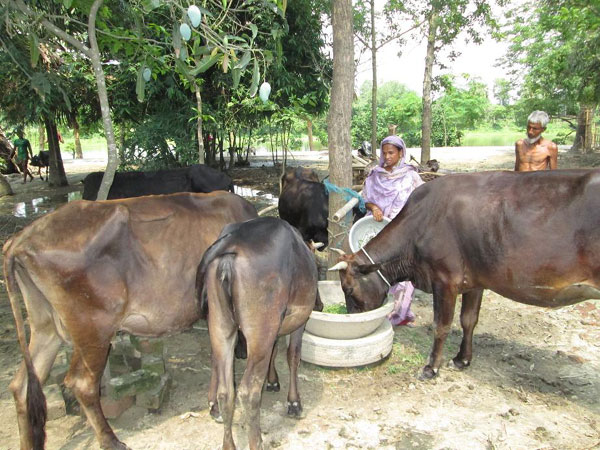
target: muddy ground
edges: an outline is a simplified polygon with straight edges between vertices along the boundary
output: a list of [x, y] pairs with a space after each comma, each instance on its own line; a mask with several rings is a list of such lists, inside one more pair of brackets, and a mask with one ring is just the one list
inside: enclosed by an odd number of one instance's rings
[[[362, 448], [403, 449], [575, 449], [600, 448], [600, 304], [589, 301], [558, 310], [547, 310], [518, 304], [486, 290], [474, 341], [474, 359], [470, 369], [460, 371], [444, 368], [435, 380], [424, 382], [416, 379], [429, 353], [432, 340], [432, 308], [430, 295], [421, 295], [414, 301], [415, 327], [396, 327], [392, 355], [377, 365], [356, 369], [327, 369], [304, 363], [300, 367], [300, 388], [304, 409], [303, 417], [299, 420], [286, 417], [287, 373], [283, 348], [278, 363], [282, 385], [281, 393], [264, 393], [261, 414], [263, 439], [267, 448], [296, 449]], [[168, 370], [175, 381], [170, 398], [157, 413], [133, 407], [111, 423], [119, 437], [133, 449], [217, 449], [222, 441], [222, 426], [210, 420], [206, 402], [209, 377], [209, 344], [205, 323], [199, 323], [194, 329], [166, 339]], [[10, 234], [82, 189], [78, 182], [88, 172], [102, 167], [102, 160], [68, 161], [64, 162], [71, 186], [56, 189], [39, 180], [23, 186], [17, 178], [10, 179], [17, 195], [0, 200], [0, 239], [3, 243]], [[0, 449], [18, 449], [18, 434], [13, 403], [8, 385], [21, 359], [8, 300], [2, 285], [0, 297]], [[84, 418], [74, 415], [47, 422], [47, 449], [76, 449], [99, 448]], [[486, 152], [482, 149], [470, 152], [463, 150], [434, 154], [448, 170], [511, 169], [513, 162], [512, 150]], [[258, 161], [255, 168], [232, 170], [235, 183], [264, 193], [277, 194], [277, 172]], [[561, 152], [560, 167], [591, 167], [600, 165], [600, 155], [574, 159]], [[457, 353], [461, 334], [457, 316], [446, 346], [445, 361]], [[327, 167], [326, 159], [320, 154], [304, 161], [298, 157], [292, 163], [314, 166], [323, 174]], [[248, 445], [238, 413], [233, 434], [240, 448]], [[238, 377], [243, 373], [244, 363], [238, 361], [235, 368]], [[264, 198], [257, 201], [259, 208], [270, 204]]]

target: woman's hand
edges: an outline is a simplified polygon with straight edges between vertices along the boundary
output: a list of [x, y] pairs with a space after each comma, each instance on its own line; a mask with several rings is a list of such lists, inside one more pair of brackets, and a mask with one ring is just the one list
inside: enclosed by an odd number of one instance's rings
[[371, 207], [371, 211], [375, 220], [378, 222], [382, 221], [384, 216], [382, 211], [378, 206], [374, 205]]

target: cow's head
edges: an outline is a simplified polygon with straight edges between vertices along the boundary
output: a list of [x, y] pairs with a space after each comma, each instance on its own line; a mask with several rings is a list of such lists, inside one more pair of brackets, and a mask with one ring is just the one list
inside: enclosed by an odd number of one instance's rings
[[352, 254], [348, 255], [341, 255], [337, 264], [330, 268], [331, 271], [339, 271], [341, 286], [345, 296], [346, 306], [349, 313], [356, 313], [368, 311], [375, 309], [381, 306], [384, 301], [389, 288], [377, 273], [380, 268], [380, 264], [360, 263], [357, 259], [357, 254]]

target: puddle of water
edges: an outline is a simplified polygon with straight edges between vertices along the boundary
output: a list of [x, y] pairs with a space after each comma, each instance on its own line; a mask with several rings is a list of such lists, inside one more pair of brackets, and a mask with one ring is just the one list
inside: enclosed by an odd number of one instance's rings
[[43, 215], [53, 211], [60, 206], [68, 202], [81, 199], [81, 192], [77, 191], [75, 192], [70, 192], [66, 194], [55, 195], [50, 197], [39, 197], [27, 202], [20, 202], [15, 204], [12, 211], [13, 216], [21, 218], [29, 218]]
[[[65, 203], [77, 200], [81, 200], [82, 194], [80, 191], [69, 192], [69, 193], [51, 196], [38, 197], [26, 202], [19, 202], [14, 205], [10, 213], [15, 217], [24, 218], [34, 218], [48, 213], [53, 211]], [[272, 205], [277, 203], [278, 198], [268, 193], [246, 187], [234, 186], [235, 193], [262, 207]]]
[[253, 189], [246, 187], [238, 186], [234, 186], [234, 193], [243, 197], [251, 201], [254, 199], [255, 201], [264, 203], [265, 202], [269, 204], [275, 204], [278, 202], [278, 198], [271, 194], [261, 191]]

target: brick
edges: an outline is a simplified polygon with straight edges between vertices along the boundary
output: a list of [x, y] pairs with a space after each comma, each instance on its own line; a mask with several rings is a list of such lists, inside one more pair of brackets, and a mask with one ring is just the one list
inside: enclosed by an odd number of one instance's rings
[[52, 368], [50, 373], [46, 381], [46, 385], [58, 384], [62, 384], [69, 368], [68, 364], [61, 364], [57, 365], [55, 364]]
[[136, 405], [154, 411], [158, 410], [161, 406], [163, 402], [169, 395], [172, 383], [170, 375], [166, 373], [161, 377], [159, 386], [154, 389], [141, 393], [136, 396]]
[[55, 360], [55, 364], [60, 365], [66, 365], [68, 366], [70, 362], [73, 350], [71, 347], [63, 347], [58, 353], [56, 358]]
[[165, 363], [163, 357], [152, 354], [143, 354], [141, 360], [141, 368], [157, 374], [162, 376], [165, 372]]
[[111, 343], [111, 354], [118, 355], [122, 355], [133, 358], [140, 358], [141, 356], [140, 352], [136, 347], [134, 342], [136, 342], [135, 337], [131, 336], [128, 334], [120, 334], [113, 339]]
[[135, 402], [135, 396], [125, 396], [118, 399], [115, 399], [108, 396], [104, 396], [100, 398], [102, 410], [106, 418], [113, 419], [117, 418], [125, 411], [131, 407]]
[[130, 337], [132, 345], [140, 352], [148, 354], [149, 353], [162, 356], [164, 351], [164, 343], [163, 339], [159, 338], [142, 338], [135, 336]]
[[53, 384], [44, 387], [44, 393], [46, 398], [47, 410], [47, 420], [54, 420], [66, 416], [66, 408], [60, 386], [57, 384]]
[[107, 385], [107, 395], [113, 399], [117, 399], [128, 396], [133, 396], [139, 393], [147, 391], [156, 388], [160, 383], [160, 377], [158, 374], [145, 370], [141, 369], [134, 372], [116, 377], [110, 379]]
[[117, 353], [110, 352], [109, 356], [108, 361], [110, 369], [110, 376], [114, 377], [120, 375], [132, 372], [141, 369], [141, 358]]

